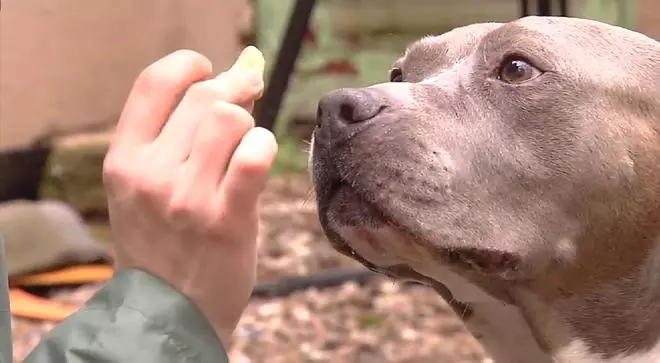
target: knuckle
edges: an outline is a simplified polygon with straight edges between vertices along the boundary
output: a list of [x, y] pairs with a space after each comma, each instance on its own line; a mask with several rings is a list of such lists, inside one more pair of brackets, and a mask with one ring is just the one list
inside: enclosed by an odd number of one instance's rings
[[136, 80], [134, 86], [135, 90], [139, 93], [146, 96], [151, 95], [157, 92], [170, 91], [175, 88], [178, 78], [175, 74], [168, 72], [157, 64], [153, 64], [142, 71]]
[[204, 227], [205, 222], [203, 210], [203, 204], [195, 203], [191, 198], [174, 198], [170, 200], [165, 209], [165, 214], [167, 219], [180, 226], [184, 225], [189, 226]]
[[127, 167], [125, 163], [121, 163], [116, 157], [105, 157], [102, 168], [102, 177], [104, 184], [108, 186], [112, 186], [120, 184], [124, 184], [131, 179], [131, 171]]
[[219, 101], [214, 103], [211, 108], [211, 111], [214, 116], [218, 118], [222, 118], [226, 117], [232, 120], [242, 130], [246, 131], [254, 127], [255, 123], [254, 117], [245, 109], [242, 107], [232, 103]]
[[188, 92], [191, 94], [193, 94], [208, 98], [211, 100], [220, 98], [222, 99], [227, 97], [229, 90], [225, 85], [220, 82], [216, 80], [207, 80], [205, 81], [198, 82], [191, 86]]
[[209, 201], [209, 195], [190, 185], [186, 186], [180, 184], [176, 185], [165, 209], [165, 217], [181, 227], [189, 227], [203, 233], [211, 228], [211, 226], [215, 223], [216, 219], [212, 210], [213, 206]]
[[176, 221], [189, 220], [190, 208], [188, 204], [182, 199], [173, 199], [166, 205], [165, 212], [166, 217], [170, 220]]
[[187, 49], [177, 49], [169, 55], [179, 57], [186, 60], [193, 65], [205, 67], [210, 64], [209, 59], [197, 52], [193, 50]]
[[104, 166], [103, 175], [103, 182], [110, 191], [119, 192], [126, 192], [140, 199], [151, 200], [164, 200], [170, 195], [172, 190], [171, 183], [166, 176], [161, 173], [151, 173], [141, 168], [135, 167], [113, 162]]
[[145, 68], [139, 75], [135, 82], [134, 87], [140, 94], [150, 95], [159, 92], [175, 91], [186, 78], [190, 78], [192, 74], [210, 74], [210, 61], [200, 54], [190, 50], [178, 50], [168, 55]]
[[139, 173], [134, 179], [133, 184], [137, 193], [143, 197], [153, 199], [167, 199], [171, 194], [172, 188], [172, 184], [168, 177], [160, 173]]

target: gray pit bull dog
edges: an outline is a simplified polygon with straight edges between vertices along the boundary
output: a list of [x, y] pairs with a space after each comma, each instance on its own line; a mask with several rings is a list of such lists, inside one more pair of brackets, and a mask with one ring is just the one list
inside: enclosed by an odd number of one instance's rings
[[660, 107], [660, 43], [637, 32], [588, 20], [529, 16], [506, 24], [485, 23], [461, 27], [440, 36], [426, 37], [411, 45], [390, 71], [391, 82], [355, 89], [342, 89], [331, 92], [320, 101], [310, 163], [322, 227], [336, 249], [373, 270], [397, 278], [418, 280], [433, 287], [453, 306], [466, 325], [498, 363], [576, 362], [660, 362]]

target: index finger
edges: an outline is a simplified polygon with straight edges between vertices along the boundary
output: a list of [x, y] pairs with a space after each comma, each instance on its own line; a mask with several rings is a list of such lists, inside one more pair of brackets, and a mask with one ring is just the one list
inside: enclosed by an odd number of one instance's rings
[[156, 138], [172, 112], [181, 96], [192, 84], [210, 78], [212, 74], [212, 66], [210, 61], [200, 54], [189, 50], [179, 50], [164, 57], [149, 66], [138, 76], [128, 97], [118, 123], [112, 148], [132, 148], [149, 143]]

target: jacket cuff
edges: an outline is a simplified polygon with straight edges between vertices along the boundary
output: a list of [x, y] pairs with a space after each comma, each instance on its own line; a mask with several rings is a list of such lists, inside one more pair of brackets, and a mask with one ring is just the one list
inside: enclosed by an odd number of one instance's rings
[[193, 302], [178, 290], [161, 279], [144, 271], [136, 269], [118, 270], [113, 277], [86, 305], [84, 310], [114, 310], [120, 308], [126, 308], [138, 312], [148, 320], [152, 326], [156, 326], [181, 345], [182, 350], [188, 350], [194, 355], [202, 356], [205, 363], [208, 358], [214, 357], [214, 361], [227, 361], [227, 356], [220, 339], [210, 323]]

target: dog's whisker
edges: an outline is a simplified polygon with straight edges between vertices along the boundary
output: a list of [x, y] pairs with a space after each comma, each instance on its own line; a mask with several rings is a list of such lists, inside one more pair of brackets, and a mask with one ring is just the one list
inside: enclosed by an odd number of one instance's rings
[[309, 189], [306, 194], [306, 198], [305, 196], [302, 203], [303, 206], [307, 206], [309, 202], [310, 203], [314, 201], [315, 193], [313, 189], [314, 188], [309, 188]]

